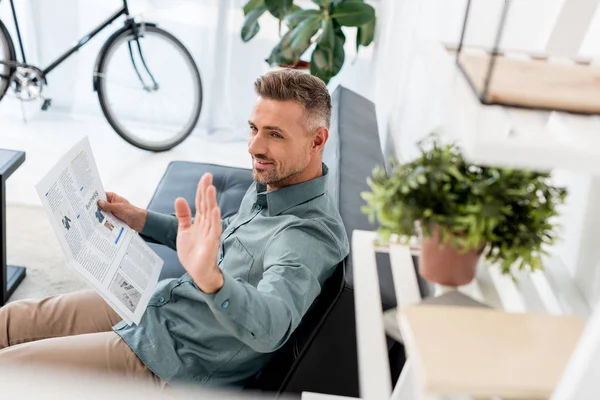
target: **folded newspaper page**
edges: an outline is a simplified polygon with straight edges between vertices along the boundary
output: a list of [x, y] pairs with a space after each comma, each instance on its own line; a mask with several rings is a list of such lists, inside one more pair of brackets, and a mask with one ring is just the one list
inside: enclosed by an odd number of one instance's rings
[[48, 173], [36, 186], [39, 195], [69, 265], [82, 275], [127, 323], [139, 324], [158, 281], [163, 261], [145, 242], [137, 233], [110, 213], [100, 210], [97, 204], [98, 200], [107, 200], [105, 194], [87, 136], [74, 146]]

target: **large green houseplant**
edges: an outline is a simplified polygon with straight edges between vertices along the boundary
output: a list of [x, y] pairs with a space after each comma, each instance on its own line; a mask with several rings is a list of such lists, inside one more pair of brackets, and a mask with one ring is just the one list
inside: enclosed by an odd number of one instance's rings
[[428, 280], [445, 285], [458, 286], [473, 280], [479, 255], [484, 255], [490, 262], [498, 264], [504, 273], [510, 274], [513, 266], [522, 269], [536, 270], [542, 267], [541, 256], [557, 237], [555, 221], [558, 206], [564, 202], [566, 190], [553, 185], [549, 173], [474, 165], [464, 159], [458, 146], [451, 144], [441, 144], [439, 137], [432, 135], [419, 143], [420, 156], [413, 161], [402, 163], [394, 162], [392, 171], [388, 174], [382, 169], [376, 169], [369, 181], [371, 192], [362, 193], [367, 205], [362, 209], [373, 221], [377, 217], [383, 239], [388, 240], [391, 234], [396, 234], [402, 239], [421, 236], [420, 273]]
[[357, 48], [370, 45], [374, 37], [376, 16], [373, 7], [361, 0], [313, 0], [314, 8], [302, 9], [291, 0], [249, 0], [243, 8], [245, 20], [241, 30], [241, 37], [244, 42], [248, 42], [259, 32], [260, 26], [258, 20], [267, 13], [280, 20], [280, 29], [284, 21], [288, 29], [271, 52], [270, 56], [266, 60], [270, 66], [284, 66], [295, 65], [312, 44], [316, 44], [310, 60], [310, 72], [327, 82], [340, 71], [344, 63], [345, 57], [344, 44], [346, 39], [342, 27], [356, 27], [356, 40]]

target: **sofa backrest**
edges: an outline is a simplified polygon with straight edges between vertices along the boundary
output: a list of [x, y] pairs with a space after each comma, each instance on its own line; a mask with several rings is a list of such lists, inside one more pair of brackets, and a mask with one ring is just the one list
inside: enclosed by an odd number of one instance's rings
[[[365, 204], [360, 193], [369, 190], [367, 180], [375, 167], [384, 166], [385, 162], [380, 143], [374, 103], [344, 87], [339, 87], [332, 93], [333, 113], [329, 139], [324, 152], [324, 161], [329, 168], [328, 190], [337, 202], [349, 239], [354, 230], [372, 230], [377, 229], [361, 211], [361, 206]], [[352, 397], [359, 397], [356, 334], [354, 314], [353, 272], [352, 253], [345, 262], [344, 287], [310, 341], [304, 344], [280, 391], [298, 393], [307, 391]], [[396, 304], [389, 259], [380, 254], [377, 264], [384, 310]], [[390, 339], [388, 347], [393, 378], [397, 377], [405, 360], [402, 346]]]
[[[328, 190], [335, 198], [348, 235], [351, 240], [353, 230], [376, 230], [376, 225], [370, 223], [367, 216], [361, 211], [361, 207], [366, 204], [361, 196], [361, 192], [370, 190], [366, 179], [371, 176], [373, 169], [385, 165], [377, 124], [375, 105], [371, 101], [344, 87], [340, 86], [332, 94], [332, 121], [329, 139], [324, 152], [324, 161], [329, 167], [331, 177], [328, 181]], [[384, 267], [382, 272], [385, 278], [381, 280], [383, 302], [395, 307], [395, 297], [391, 279], [387, 279], [387, 271]], [[353, 288], [352, 257], [348, 257], [346, 261], [346, 283], [349, 288]]]
[[246, 384], [245, 389], [271, 392], [277, 394], [285, 392], [289, 383], [294, 377], [297, 369], [303, 359], [305, 353], [327, 319], [344, 289], [344, 280], [345, 270], [343, 261], [336, 268], [332, 276], [325, 282], [319, 295], [303, 318], [301, 322], [284, 346], [276, 352], [264, 369]]

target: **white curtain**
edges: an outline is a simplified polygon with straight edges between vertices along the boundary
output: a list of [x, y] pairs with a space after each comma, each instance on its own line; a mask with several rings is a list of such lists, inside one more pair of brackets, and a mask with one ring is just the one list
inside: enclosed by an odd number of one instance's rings
[[[200, 71], [203, 84], [204, 103], [198, 127], [201, 132], [215, 133], [214, 137], [240, 137], [246, 134], [246, 123], [254, 100], [253, 81], [269, 69], [264, 61], [278, 39], [276, 19], [268, 17], [261, 19], [261, 31], [251, 42], [242, 43], [239, 32], [243, 22], [242, 6], [245, 0], [129, 0], [131, 12], [147, 22], [155, 22], [181, 40], [192, 54]], [[44, 68], [122, 5], [121, 0], [15, 0], [16, 7], [25, 45], [28, 62]], [[76, 54], [48, 75], [48, 84], [43, 93], [53, 101], [50, 112], [102, 116], [96, 95], [92, 89], [92, 74], [97, 54], [107, 37], [123, 25], [120, 18], [92, 40]], [[342, 83], [366, 96], [371, 97], [371, 49], [361, 50], [360, 57], [356, 58], [354, 48], [354, 34], [347, 36], [347, 64], [330, 86]], [[8, 27], [16, 42], [8, 0], [0, 0], [0, 17]], [[28, 105], [29, 118], [34, 118], [41, 104]], [[14, 101], [12, 108], [0, 107], [0, 113], [20, 112]]]
[[[238, 38], [243, 16], [241, 10], [242, 0], [129, 0], [131, 12], [147, 22], [154, 22], [180, 39], [192, 54], [200, 71], [203, 84], [204, 103], [198, 127], [203, 131], [230, 130], [244, 129], [254, 98], [252, 83], [255, 78], [266, 71], [266, 65], [263, 61], [277, 38], [267, 26], [251, 43], [244, 43]], [[16, 0], [15, 5], [23, 37], [28, 62], [44, 68], [119, 8], [123, 3], [119, 0], [86, 1], [82, 0]], [[77, 115], [102, 115], [96, 96], [92, 89], [92, 74], [97, 55], [105, 40], [122, 25], [122, 17], [103, 31], [79, 51], [48, 75], [48, 85], [44, 90], [44, 95], [52, 99], [51, 112], [59, 112]], [[0, 17], [9, 28], [16, 43], [16, 37], [8, 1], [0, 1]]]

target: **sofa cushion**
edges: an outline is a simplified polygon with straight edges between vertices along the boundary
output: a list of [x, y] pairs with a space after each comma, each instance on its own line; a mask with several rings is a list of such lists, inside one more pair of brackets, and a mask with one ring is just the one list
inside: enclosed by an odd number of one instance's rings
[[[213, 175], [213, 182], [217, 190], [217, 200], [223, 217], [227, 217], [236, 213], [246, 191], [253, 181], [251, 170], [216, 165], [191, 162], [176, 161], [169, 164], [147, 208], [152, 211], [169, 214], [174, 213], [174, 202], [177, 197], [182, 197], [186, 199], [192, 210], [193, 215], [195, 211], [195, 198], [198, 181], [203, 174], [208, 172]], [[149, 243], [150, 247], [165, 261], [159, 279], [177, 278], [184, 274], [184, 270], [178, 259], [176, 252], [165, 246], [155, 243]]]
[[217, 201], [221, 211], [222, 217], [227, 217], [236, 213], [243, 197], [253, 180], [251, 170], [204, 163], [174, 161], [169, 164], [148, 206], [148, 210], [169, 214], [174, 213], [174, 202], [177, 197], [184, 197], [188, 202], [192, 210], [192, 214], [195, 213], [195, 197], [199, 178], [206, 172], [213, 174], [213, 183], [217, 190]]

